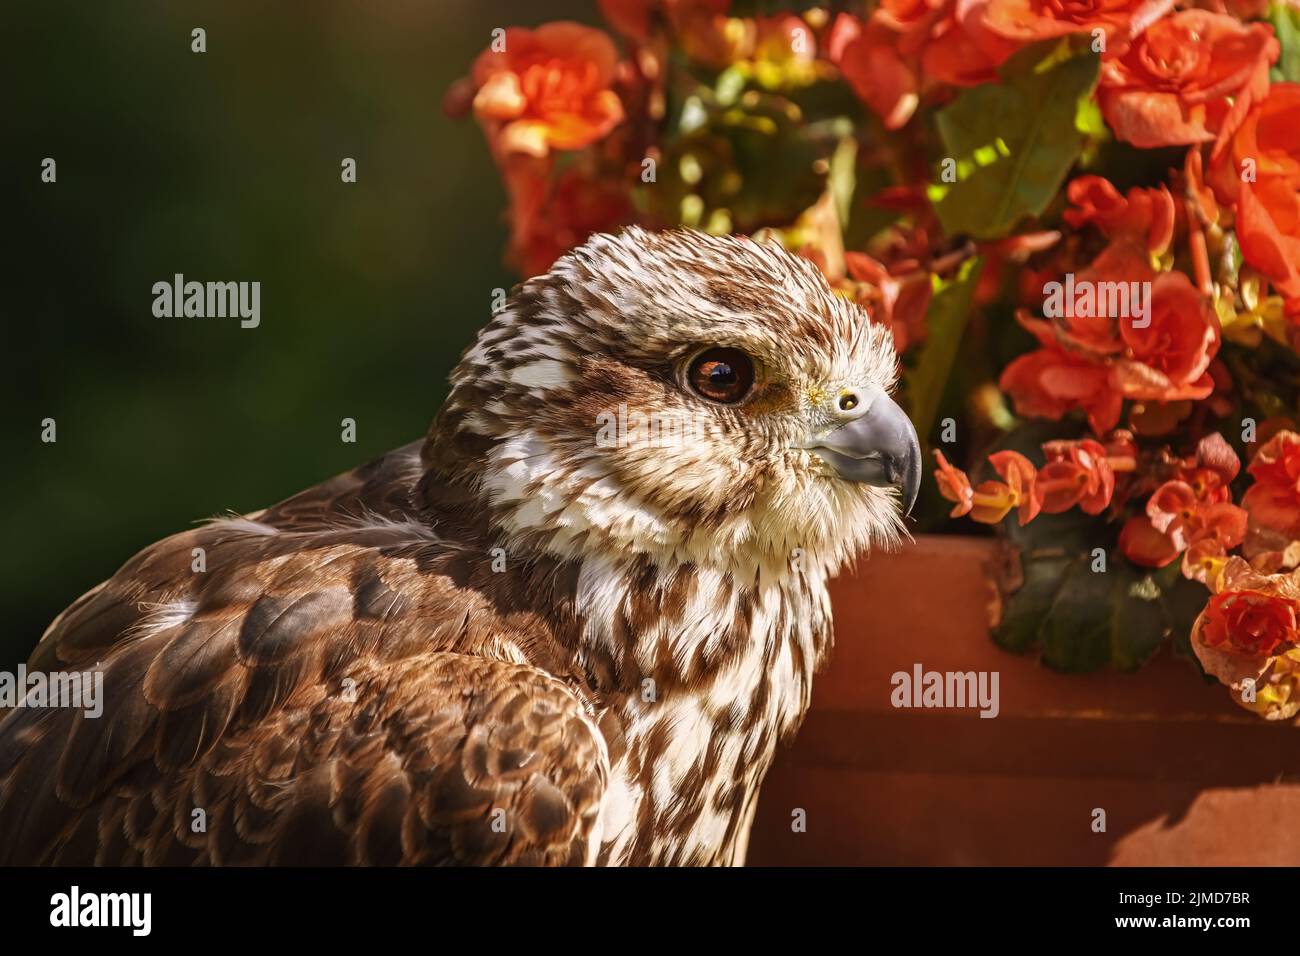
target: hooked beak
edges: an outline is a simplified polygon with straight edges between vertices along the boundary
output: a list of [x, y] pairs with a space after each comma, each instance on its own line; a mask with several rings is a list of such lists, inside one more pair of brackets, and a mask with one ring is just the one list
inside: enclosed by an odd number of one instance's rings
[[881, 392], [861, 416], [835, 428], [823, 437], [811, 441], [805, 447], [825, 460], [841, 478], [880, 487], [896, 486], [900, 489], [904, 515], [909, 515], [919, 491], [921, 476], [921, 450], [914, 426], [900, 407], [888, 396]]

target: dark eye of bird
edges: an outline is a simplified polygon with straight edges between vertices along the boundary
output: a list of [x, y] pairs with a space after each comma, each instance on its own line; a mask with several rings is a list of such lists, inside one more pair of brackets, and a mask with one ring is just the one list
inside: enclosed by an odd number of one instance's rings
[[688, 372], [688, 380], [691, 387], [696, 393], [709, 400], [724, 404], [733, 404], [743, 399], [753, 387], [755, 376], [753, 361], [744, 353], [735, 348], [710, 348], [699, 354], [692, 362]]

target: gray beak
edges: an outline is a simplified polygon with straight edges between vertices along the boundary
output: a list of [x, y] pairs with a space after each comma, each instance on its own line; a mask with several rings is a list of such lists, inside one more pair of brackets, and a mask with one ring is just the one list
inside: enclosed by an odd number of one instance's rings
[[841, 478], [880, 487], [899, 486], [905, 516], [909, 514], [919, 491], [921, 475], [921, 451], [915, 428], [904, 412], [891, 398], [881, 392], [861, 416], [835, 428], [824, 436], [809, 443], [806, 447], [824, 459]]

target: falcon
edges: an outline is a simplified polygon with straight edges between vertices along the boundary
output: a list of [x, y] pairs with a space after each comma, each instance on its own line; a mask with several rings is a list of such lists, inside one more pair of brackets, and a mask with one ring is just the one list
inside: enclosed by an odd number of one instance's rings
[[454, 368], [450, 392], [425, 438], [254, 514], [211, 521], [148, 547], [55, 619], [30, 657], [28, 671], [102, 673], [102, 710], [13, 706], [0, 721], [0, 864], [291, 865], [503, 864], [674, 865], [742, 864], [761, 782], [778, 744], [796, 731], [833, 638], [826, 580], [858, 552], [897, 544], [920, 481], [920, 452], [914, 428], [891, 397], [899, 366], [887, 329], [830, 289], [814, 265], [773, 245], [742, 238], [635, 229], [595, 237], [516, 289]]

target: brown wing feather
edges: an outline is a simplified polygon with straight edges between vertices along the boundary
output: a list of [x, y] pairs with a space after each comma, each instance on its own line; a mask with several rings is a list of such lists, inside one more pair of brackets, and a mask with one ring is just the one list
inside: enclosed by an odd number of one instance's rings
[[[544, 627], [524, 614], [501, 615], [480, 591], [462, 584], [471, 575], [464, 547], [444, 542], [407, 520], [399, 502], [408, 460], [393, 456], [278, 505], [251, 522], [220, 522], [161, 541], [131, 560], [114, 578], [76, 602], [54, 624], [32, 656], [33, 670], [100, 668], [104, 676], [104, 712], [97, 720], [75, 710], [15, 708], [0, 720], [0, 864], [313, 864], [582, 863], [606, 781], [608, 759], [591, 714], [570, 686], [508, 649], [544, 645]], [[193, 548], [204, 548], [206, 572], [192, 571]]]

